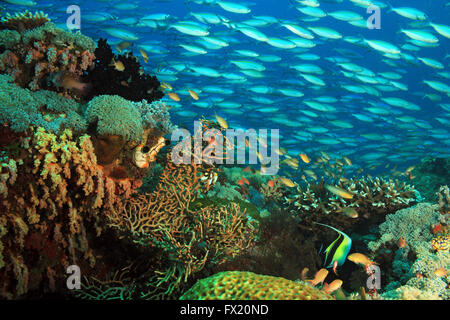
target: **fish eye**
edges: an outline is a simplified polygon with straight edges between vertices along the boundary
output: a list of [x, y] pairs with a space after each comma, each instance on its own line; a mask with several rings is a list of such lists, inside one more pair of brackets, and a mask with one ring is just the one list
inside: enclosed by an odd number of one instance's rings
[[144, 154], [149, 152], [150, 150], [151, 149], [147, 146], [144, 146], [141, 151], [143, 154], [144, 152]]

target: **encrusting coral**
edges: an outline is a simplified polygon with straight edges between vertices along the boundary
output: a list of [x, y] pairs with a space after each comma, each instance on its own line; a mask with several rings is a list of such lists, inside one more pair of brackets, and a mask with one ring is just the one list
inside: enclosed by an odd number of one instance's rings
[[251, 272], [231, 271], [218, 273], [208, 278], [200, 280], [190, 289], [181, 296], [180, 300], [331, 300], [335, 298], [319, 289], [313, 287], [303, 282], [296, 282], [282, 278], [256, 274]]

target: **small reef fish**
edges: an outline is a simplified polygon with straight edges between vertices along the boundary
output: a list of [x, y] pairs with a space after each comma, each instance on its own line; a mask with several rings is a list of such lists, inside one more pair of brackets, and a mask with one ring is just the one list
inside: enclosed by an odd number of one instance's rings
[[[329, 228], [335, 231], [339, 234], [338, 238], [331, 243], [324, 251], [325, 255], [324, 264], [323, 264], [325, 268], [334, 268], [334, 269], [338, 266], [342, 266], [347, 258], [347, 256], [351, 248], [352, 241], [350, 237], [341, 231], [335, 228], [325, 224], [314, 222], [315, 223]], [[335, 260], [337, 264], [335, 267]]]
[[447, 270], [444, 268], [439, 268], [435, 270], [434, 274], [438, 277], [445, 277], [447, 274]]
[[377, 263], [370, 260], [366, 255], [359, 253], [353, 253], [348, 256], [348, 259], [356, 264], [361, 264], [365, 266], [365, 267], [370, 266]]
[[354, 208], [350, 207], [343, 207], [345, 208], [341, 208], [340, 211], [341, 212], [345, 215], [353, 219], [358, 218], [359, 214], [358, 213]]
[[280, 177], [279, 179], [281, 183], [282, 183], [286, 186], [291, 188], [296, 186], [295, 182], [294, 182], [288, 178], [284, 177]]
[[313, 286], [323, 283], [329, 272], [327, 269], [323, 268], [316, 272], [314, 279], [308, 280], [307, 281]]
[[188, 89], [188, 91], [191, 97], [195, 100], [199, 100], [199, 96], [198, 95], [195, 91]]
[[324, 292], [330, 294], [335, 291], [342, 287], [343, 281], [339, 279], [336, 279], [329, 284], [325, 284], [323, 288]]
[[309, 163], [310, 161], [309, 157], [305, 154], [302, 153], [301, 152], [300, 157], [304, 163]]
[[218, 123], [222, 128], [227, 129], [228, 129], [229, 126], [228, 125], [227, 121], [223, 118], [219, 116], [216, 113], [215, 117]]
[[402, 237], [400, 237], [398, 241], [398, 244], [399, 248], [404, 248], [407, 244], [404, 238]]
[[110, 66], [114, 66], [115, 70], [122, 72], [125, 70], [125, 67], [122, 61], [118, 60], [119, 61], [116, 61], [113, 59], [110, 65]]
[[353, 194], [348, 191], [336, 186], [326, 185], [326, 189], [332, 193], [342, 198], [347, 199], [351, 199], [353, 198]]
[[126, 49], [130, 47], [132, 44], [132, 43], [127, 41], [123, 41], [118, 44], [117, 44], [115, 48], [121, 53]]
[[178, 94], [171, 92], [167, 93], [167, 94], [172, 100], [177, 102], [180, 101], [180, 96], [179, 98]]

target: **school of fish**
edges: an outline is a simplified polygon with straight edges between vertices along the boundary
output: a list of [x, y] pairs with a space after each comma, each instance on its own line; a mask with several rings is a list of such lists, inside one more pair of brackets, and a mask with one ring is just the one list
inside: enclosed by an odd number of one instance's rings
[[[281, 153], [289, 166], [307, 165], [313, 155], [322, 154], [315, 166], [332, 158], [355, 171], [365, 168], [378, 168], [403, 171], [426, 156], [450, 156], [450, 70], [449, 40], [450, 36], [450, 1], [423, 2], [375, 0], [290, 0], [276, 1], [166, 0], [132, 1], [104, 0], [77, 1], [81, 11], [81, 32], [95, 39], [105, 37], [117, 53], [131, 51], [138, 57], [146, 72], [156, 75], [161, 82], [175, 122], [188, 127], [203, 116], [218, 120], [222, 128], [245, 129], [280, 129], [280, 145], [286, 151]], [[72, 1], [30, 0], [4, 0], [0, 3], [10, 11], [44, 10], [59, 27], [66, 29], [67, 9]], [[345, 198], [352, 196], [330, 186], [331, 191]], [[316, 172], [304, 170], [303, 177], [314, 178]], [[119, 61], [111, 61], [118, 71], [125, 66]], [[295, 186], [287, 177], [282, 180], [286, 186]], [[368, 24], [379, 22], [379, 28], [369, 28]]]

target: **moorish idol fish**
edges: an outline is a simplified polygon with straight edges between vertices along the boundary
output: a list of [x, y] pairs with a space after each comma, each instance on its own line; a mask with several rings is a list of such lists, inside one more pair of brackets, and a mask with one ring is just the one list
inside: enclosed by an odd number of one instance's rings
[[324, 251], [325, 254], [324, 267], [329, 268], [334, 267], [335, 262], [339, 266], [343, 265], [351, 248], [352, 241], [350, 237], [341, 231], [335, 228], [325, 224], [314, 222], [315, 223], [330, 228], [335, 231], [339, 233], [338, 238], [331, 243]]

